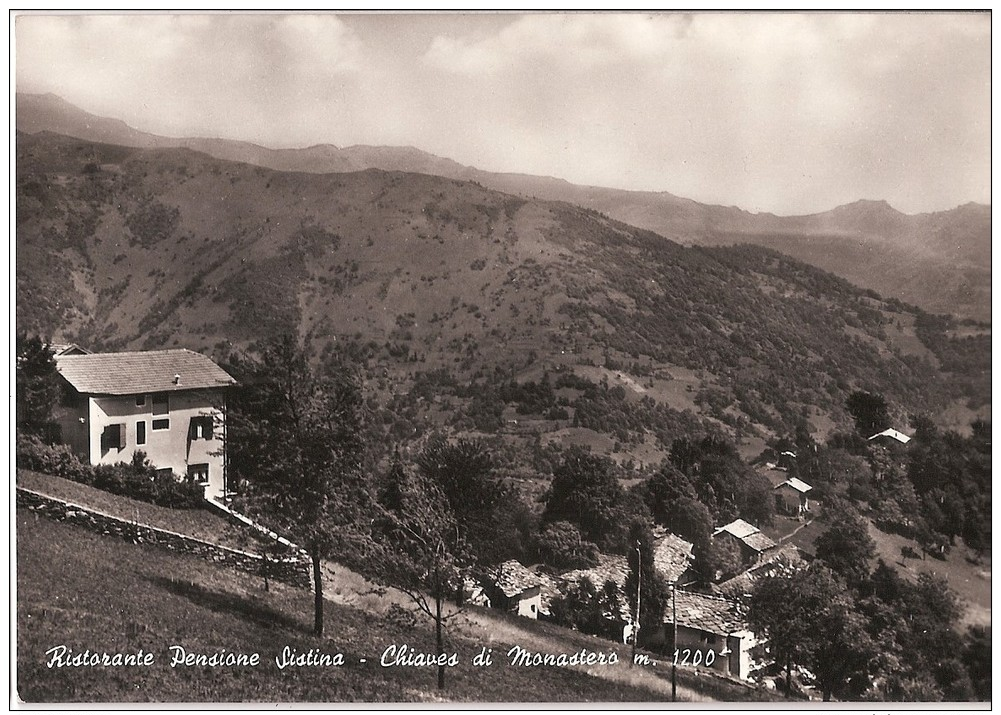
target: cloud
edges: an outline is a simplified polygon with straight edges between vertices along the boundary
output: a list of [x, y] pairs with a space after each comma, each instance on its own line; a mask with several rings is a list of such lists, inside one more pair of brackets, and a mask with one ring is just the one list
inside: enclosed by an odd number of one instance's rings
[[156, 131], [178, 134], [191, 131], [221, 133], [244, 118], [254, 120], [293, 98], [301, 101], [313, 95], [326, 93], [330, 84], [355, 76], [364, 65], [362, 45], [351, 29], [335, 15], [289, 15], [283, 16], [216, 14], [146, 15], [118, 15], [18, 16], [15, 33], [18, 90], [52, 91], [96, 114], [105, 112]]
[[443, 35], [436, 35], [423, 60], [436, 68], [463, 74], [491, 73], [513, 67], [522, 68], [542, 61], [565, 69], [576, 68], [587, 70], [602, 65], [640, 59], [651, 59], [670, 51], [671, 40], [683, 36], [691, 20], [691, 16], [679, 14], [645, 15], [619, 14], [613, 15], [585, 13], [581, 14], [543, 14], [522, 16], [495, 34], [480, 38]]
[[990, 197], [990, 15], [985, 13], [622, 13], [321, 15], [19, 16], [15, 30], [18, 90], [56, 93], [90, 112], [120, 118], [145, 131], [174, 135], [222, 136], [276, 146], [301, 146], [323, 142], [412, 145], [483, 169], [553, 175], [578, 183], [666, 191], [703, 201], [782, 213], [818, 211], [861, 197], [885, 198], [902, 210], [927, 210]]

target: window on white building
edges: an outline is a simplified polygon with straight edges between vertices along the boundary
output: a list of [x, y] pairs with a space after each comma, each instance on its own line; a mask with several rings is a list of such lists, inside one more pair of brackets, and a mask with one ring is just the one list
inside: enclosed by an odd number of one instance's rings
[[191, 418], [189, 429], [189, 440], [196, 440], [201, 439], [210, 440], [213, 438], [213, 418], [210, 416], [197, 416]]
[[189, 481], [198, 482], [208, 482], [209, 478], [209, 465], [207, 464], [197, 464], [189, 465], [187, 469], [187, 476]]
[[101, 438], [101, 446], [102, 450], [115, 449], [123, 449], [126, 443], [125, 428], [125, 424], [110, 424], [105, 426]]

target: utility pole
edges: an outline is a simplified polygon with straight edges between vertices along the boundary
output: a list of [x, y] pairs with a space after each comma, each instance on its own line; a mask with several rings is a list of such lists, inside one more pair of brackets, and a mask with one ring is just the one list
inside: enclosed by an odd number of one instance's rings
[[674, 656], [672, 660], [672, 702], [676, 702], [676, 690], [677, 682], [676, 677], [678, 653], [677, 634], [677, 621], [676, 598], [677, 588], [676, 584], [671, 584], [672, 602], [672, 615], [673, 637]]
[[637, 541], [635, 549], [637, 554], [637, 583], [636, 606], [634, 620], [634, 626], [632, 636], [633, 640], [632, 645], [632, 660], [634, 667], [636, 663], [636, 653], [640, 623], [641, 588], [642, 568], [642, 554], [640, 550], [640, 543]]

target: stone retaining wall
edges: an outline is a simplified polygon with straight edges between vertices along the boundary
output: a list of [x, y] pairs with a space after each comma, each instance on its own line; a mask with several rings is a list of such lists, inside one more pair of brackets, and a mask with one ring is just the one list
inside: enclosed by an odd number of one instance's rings
[[[52, 497], [21, 487], [16, 487], [16, 505], [57, 520], [69, 522], [103, 535], [113, 536], [135, 543], [147, 543], [172, 551], [191, 554], [256, 575], [263, 575], [264, 560], [261, 555], [230, 548], [148, 525], [115, 517], [96, 510]], [[268, 560], [267, 565], [268, 577], [299, 587], [308, 588], [312, 586], [308, 561], [300, 556], [281, 560]]]

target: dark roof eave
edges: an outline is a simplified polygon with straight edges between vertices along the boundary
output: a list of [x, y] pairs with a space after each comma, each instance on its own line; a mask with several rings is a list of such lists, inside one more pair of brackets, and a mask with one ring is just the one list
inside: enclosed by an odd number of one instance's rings
[[143, 394], [163, 393], [188, 392], [225, 389], [235, 387], [240, 384], [235, 382], [209, 386], [182, 386], [172, 387], [168, 389], [142, 390], [138, 390], [119, 392], [88, 392], [79, 390], [68, 380], [65, 381], [81, 395], [97, 397], [120, 397]]

